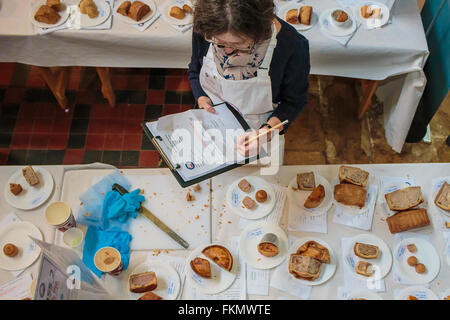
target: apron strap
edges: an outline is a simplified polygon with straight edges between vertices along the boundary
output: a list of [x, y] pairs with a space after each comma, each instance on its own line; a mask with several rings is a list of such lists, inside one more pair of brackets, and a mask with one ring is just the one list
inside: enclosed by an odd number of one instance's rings
[[273, 24], [272, 28], [273, 30], [271, 40], [262, 64], [261, 65], [258, 71], [258, 73], [261, 71], [265, 71], [268, 73], [273, 56], [274, 50], [277, 44], [277, 40], [276, 38], [277, 34], [277, 30], [275, 24]]

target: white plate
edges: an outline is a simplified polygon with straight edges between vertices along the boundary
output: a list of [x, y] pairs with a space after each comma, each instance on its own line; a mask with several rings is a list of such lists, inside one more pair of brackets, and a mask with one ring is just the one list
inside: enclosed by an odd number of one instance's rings
[[347, 299], [348, 300], [358, 299], [373, 300], [383, 300], [378, 294], [369, 290], [356, 290], [358, 291], [353, 291], [348, 294]]
[[[240, 235], [239, 250], [243, 260], [249, 265], [257, 269], [270, 269], [275, 267], [282, 263], [286, 257], [288, 246], [288, 239], [286, 234], [283, 229], [276, 225], [262, 221], [248, 226]], [[268, 233], [273, 233], [278, 237], [279, 245], [278, 243], [279, 252], [277, 256], [271, 257], [265, 257], [258, 252], [257, 247], [262, 237]]]
[[105, 1], [103, 0], [94, 0], [99, 12], [99, 15], [95, 18], [91, 18], [86, 14], [81, 14], [77, 3], [76, 12], [76, 18], [74, 19], [79, 19], [78, 21], [74, 21], [74, 24], [78, 25], [82, 28], [87, 28], [96, 26], [101, 24], [105, 22], [109, 17], [111, 13], [111, 8], [109, 4]]
[[[41, 205], [51, 196], [54, 185], [54, 181], [52, 175], [45, 169], [34, 165], [33, 168], [40, 179], [40, 183], [34, 187], [29, 185], [22, 173], [22, 168], [16, 171], [10, 178], [5, 185], [4, 194], [7, 201], [12, 207], [23, 210], [29, 210], [37, 208]], [[20, 184], [24, 190], [17, 196], [11, 193], [9, 184], [11, 183]]]
[[346, 212], [357, 215], [360, 214], [365, 213], [376, 200], [377, 196], [377, 192], [375, 178], [372, 174], [369, 176], [369, 180], [366, 186], [367, 193], [366, 200], [364, 207], [360, 208], [356, 206], [348, 206], [341, 203], [335, 200], [334, 195], [334, 189], [337, 184], [340, 184], [339, 178], [337, 177], [332, 180], [331, 185], [333, 196], [332, 198], [335, 205], [344, 209]]
[[157, 10], [156, 3], [152, 0], [139, 0], [142, 2], [146, 4], [150, 7], [151, 11], [139, 21], [136, 21], [128, 17], [121, 14], [117, 13], [117, 10], [119, 7], [124, 1], [120, 1], [116, 2], [116, 6], [114, 9], [114, 16], [118, 19], [125, 23], [135, 25], [141, 24], [146, 22], [152, 18], [155, 14]]
[[64, 10], [63, 10], [57, 13], [61, 16], [60, 17], [59, 21], [55, 24], [50, 24], [39, 22], [34, 19], [35, 14], [42, 5], [45, 5], [46, 1], [43, 0], [43, 1], [36, 3], [32, 8], [30, 12], [30, 20], [32, 24], [40, 28], [53, 28], [61, 25], [66, 22], [70, 14], [70, 10], [68, 4], [63, 1], [60, 2], [64, 4]]
[[288, 22], [285, 20], [287, 12], [292, 9], [298, 9], [299, 12], [302, 5], [301, 5], [297, 3], [290, 3], [281, 7], [278, 12], [279, 12], [278, 16], [280, 17], [286, 22], [295, 28], [296, 30], [301, 31], [306, 31], [312, 28], [318, 21], [319, 20], [317, 14], [313, 7], [313, 12], [311, 17], [311, 21], [310, 25], [306, 25], [298, 23], [299, 24], [292, 24]]
[[358, 12], [356, 12], [355, 15], [360, 23], [368, 27], [375, 28], [380, 28], [386, 24], [389, 20], [390, 16], [390, 11], [388, 7], [382, 3], [379, 2], [369, 1], [364, 4], [364, 5], [369, 6], [372, 10], [376, 8], [381, 8], [381, 15], [382, 15], [381, 19], [376, 19], [371, 17], [366, 19], [362, 17], [361, 12], [361, 5], [354, 9]]
[[325, 196], [323, 200], [319, 206], [311, 209], [304, 207], [304, 203], [307, 198], [311, 193], [313, 191], [308, 191], [298, 190], [297, 179], [295, 176], [291, 181], [288, 186], [287, 194], [293, 204], [295, 205], [303, 211], [313, 216], [321, 215], [329, 210], [332, 205], [333, 201], [333, 190], [332, 190], [329, 182], [323, 177], [314, 172], [316, 185], [317, 186], [320, 184], [324, 186], [325, 192]]
[[[272, 211], [276, 203], [276, 197], [275, 192], [271, 185], [265, 179], [255, 176], [246, 176], [234, 181], [228, 188], [226, 196], [227, 205], [231, 208], [234, 213], [246, 219], [259, 219], [264, 217]], [[255, 195], [258, 190], [265, 190], [267, 194], [267, 200], [263, 203], [256, 202]], [[254, 200], [256, 204], [252, 209], [248, 209], [241, 203], [245, 196], [248, 196]], [[238, 183], [245, 178], [251, 185], [251, 188], [249, 192], [244, 192], [238, 187]]]
[[398, 294], [396, 300], [407, 300], [408, 296], [411, 295], [416, 297], [420, 300], [438, 300], [438, 297], [429, 289], [422, 287], [416, 286], [412, 286], [401, 290]]
[[430, 198], [430, 200], [438, 211], [439, 212], [448, 217], [450, 217], [450, 211], [448, 211], [444, 210], [436, 205], [435, 202], [436, 197], [442, 186], [444, 182], [450, 183], [450, 179], [444, 179], [437, 185], [435, 190], [433, 190], [433, 195], [431, 200]]
[[[355, 32], [357, 26], [352, 14], [351, 14], [346, 10], [342, 8], [333, 8], [328, 10], [327, 10], [322, 13], [319, 18], [319, 23], [323, 31], [333, 36], [340, 37], [348, 36]], [[331, 18], [331, 13], [336, 10], [341, 10], [345, 11], [348, 15], [349, 19], [345, 25], [341, 27], [336, 26], [331, 22], [332, 16]]]
[[[180, 283], [180, 279], [178, 274], [172, 266], [166, 262], [157, 260], [150, 260], [139, 265], [134, 269], [130, 275], [135, 274], [152, 271], [155, 272], [157, 279], [157, 288], [151, 291], [161, 297], [165, 300], [175, 300], [177, 297], [181, 287]], [[145, 293], [134, 293], [129, 290], [129, 277], [124, 277], [124, 289], [128, 294], [130, 300], [137, 300]]]
[[[314, 241], [322, 245], [328, 249], [330, 254], [330, 264], [323, 263], [320, 276], [319, 278], [313, 281], [310, 281], [296, 278], [289, 273], [290, 279], [293, 281], [299, 281], [302, 285], [314, 286], [322, 284], [329, 280], [334, 274], [336, 270], [337, 260], [333, 250], [331, 246], [323, 240], [318, 238], [312, 237], [306, 237], [297, 240], [288, 250], [288, 258], [292, 254], [296, 253], [299, 247], [300, 247], [305, 243], [309, 241]], [[286, 272], [290, 272], [287, 269]]]
[[[421, 285], [429, 283], [438, 275], [440, 268], [440, 261], [438, 253], [430, 242], [420, 238], [408, 238], [401, 241], [396, 247], [394, 251], [394, 265], [396, 269], [405, 280], [412, 284]], [[419, 262], [425, 265], [427, 270], [425, 273], [421, 274], [416, 273], [415, 268], [408, 265], [406, 260], [411, 256], [416, 256]], [[418, 250], [414, 253], [410, 253], [407, 249], [407, 244], [415, 244]]]
[[[26, 268], [32, 264], [39, 256], [41, 252], [41, 248], [32, 241], [29, 237], [29, 235], [39, 240], [43, 239], [42, 235], [37, 227], [29, 222], [16, 222], [7, 225], [0, 230], [0, 268], [7, 270], [21, 270]], [[19, 251], [18, 255], [14, 257], [7, 257], [3, 252], [3, 246], [8, 243], [12, 243], [18, 247]]]
[[[345, 264], [349, 272], [355, 277], [359, 279], [366, 280], [371, 279], [378, 280], [384, 278], [388, 274], [391, 269], [392, 263], [392, 257], [391, 252], [387, 244], [383, 240], [378, 237], [374, 235], [368, 234], [361, 234], [354, 237], [349, 241], [348, 245], [343, 251]], [[354, 254], [354, 246], [356, 242], [379, 246], [379, 256], [375, 259], [364, 259], [359, 257]], [[362, 275], [356, 273], [355, 267], [360, 260], [370, 262], [374, 267], [374, 275], [370, 277], [366, 277]]]
[[[220, 267], [213, 261], [202, 254], [203, 249], [211, 245], [217, 244], [226, 247], [226, 246], [220, 243], [213, 243], [206, 245], [197, 248], [190, 254], [186, 263], [186, 277], [190, 284], [201, 292], [207, 294], [216, 294], [221, 292], [225, 290], [231, 286], [235, 280], [237, 276], [237, 271], [239, 262], [233, 254], [233, 263], [231, 271], [229, 272]], [[211, 278], [209, 279], [204, 278], [200, 277], [194, 272], [190, 266], [190, 262], [197, 257], [199, 257], [204, 259], [209, 260], [211, 268]]]
[[173, 6], [177, 6], [181, 8], [182, 8], [183, 4], [187, 4], [193, 8], [192, 4], [188, 3], [189, 2], [177, 1], [168, 1], [161, 11], [163, 19], [172, 24], [181, 26], [186, 25], [192, 24], [193, 22], [193, 15], [186, 13], [185, 18], [183, 19], [177, 19], [170, 16], [170, 11]]

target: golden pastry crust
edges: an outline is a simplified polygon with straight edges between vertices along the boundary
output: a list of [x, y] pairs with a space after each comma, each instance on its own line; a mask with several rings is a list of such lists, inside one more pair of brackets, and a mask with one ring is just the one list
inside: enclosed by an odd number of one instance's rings
[[418, 263], [418, 259], [414, 256], [410, 256], [407, 260], [408, 265], [411, 266], [416, 266]]
[[372, 11], [370, 7], [371, 6], [362, 6], [361, 9], [361, 16], [366, 19], [370, 18], [372, 15]]
[[373, 266], [371, 263], [364, 261], [359, 261], [355, 268], [356, 273], [368, 277], [372, 276], [374, 273]]
[[299, 13], [298, 20], [301, 23], [299, 24], [308, 25], [308, 27], [311, 23], [311, 20], [313, 9], [311, 6], [302, 6]]
[[47, 5], [51, 7], [55, 10], [59, 12], [60, 10], [61, 12], [62, 6], [60, 0], [48, 0], [46, 1], [46, 5]]
[[427, 270], [425, 265], [421, 263], [418, 263], [415, 267], [415, 271], [419, 274], [423, 274]]
[[331, 259], [330, 254], [328, 249], [322, 245], [314, 241], [309, 241], [305, 243], [299, 248], [298, 249], [296, 253], [298, 255], [308, 256], [315, 259], [319, 260], [320, 262], [329, 264]]
[[129, 279], [129, 290], [132, 292], [137, 293], [141, 293], [149, 291], [151, 291], [157, 288], [158, 283], [157, 282], [157, 278], [155, 272], [147, 272], [136, 274], [131, 275]]
[[363, 187], [351, 184], [337, 184], [334, 189], [334, 197], [336, 201], [345, 205], [352, 206], [356, 206], [360, 208], [364, 208], [367, 196], [367, 190]]
[[435, 198], [434, 203], [440, 208], [446, 211], [450, 211], [450, 186], [446, 181], [442, 186]]
[[354, 251], [355, 255], [361, 258], [368, 259], [374, 259], [378, 257], [379, 251], [379, 250], [378, 246], [368, 244], [360, 243], [355, 243], [354, 247]]
[[81, 13], [83, 14], [87, 14], [91, 19], [98, 17], [99, 13], [98, 9], [94, 1], [92, 0], [81, 0], [78, 5]]
[[252, 209], [255, 205], [256, 204], [254, 200], [247, 196], [242, 200], [242, 204], [248, 209]]
[[209, 261], [205, 259], [198, 257], [197, 256], [194, 260], [190, 261], [190, 265], [192, 270], [199, 276], [205, 278], [211, 278], [211, 270]]
[[18, 249], [14, 244], [8, 243], [3, 247], [3, 253], [7, 256], [11, 258], [16, 256], [18, 253]]
[[10, 189], [11, 193], [12, 193], [16, 196], [20, 194], [22, 191], [23, 190], [21, 185], [19, 184], [10, 183]]
[[278, 247], [274, 244], [266, 242], [258, 244], [257, 249], [260, 254], [266, 257], [273, 257], [277, 255], [278, 255], [279, 251]]
[[415, 244], [409, 244], [408, 243], [407, 248], [410, 253], [415, 253], [417, 250], [417, 246], [416, 248]]
[[128, 13], [131, 6], [131, 1], [124, 1], [119, 7], [117, 10], [118, 13], [124, 16], [128, 16]]
[[140, 1], [134, 1], [131, 5], [128, 14], [128, 16], [132, 19], [136, 21], [140, 21], [141, 20], [151, 11], [150, 7], [146, 4]]
[[138, 299], [139, 300], [163, 300], [163, 298], [156, 294], [150, 291], [148, 292], [147, 292]]
[[325, 197], [325, 189], [323, 185], [318, 185], [311, 193], [305, 201], [304, 203], [304, 207], [306, 208], [310, 208], [310, 209], [318, 207], [322, 202]]
[[[46, 5], [42, 5], [36, 12], [34, 16], [34, 18], [36, 21], [48, 24], [55, 24], [59, 21], [61, 17], [56, 10], [55, 10], [51, 7]], [[29, 184], [33, 186], [39, 183], [39, 179], [38, 178], [36, 183], [35, 184], [35, 180], [28, 179], [29, 176], [25, 176], [25, 171], [24, 171], [23, 171], [25, 179], [26, 179]], [[32, 174], [31, 172], [32, 168], [30, 167], [29, 167], [22, 169], [25, 170], [26, 168], [26, 172]], [[31, 168], [31, 170], [27, 169]]]
[[243, 191], [243, 192], [247, 192], [251, 189], [251, 185], [246, 179], [242, 179], [238, 184], [239, 189]]
[[173, 6], [170, 11], [169, 15], [174, 18], [177, 19], [181, 20], [185, 18], [186, 14], [184, 10], [179, 7], [175, 6]]
[[231, 271], [233, 264], [233, 258], [231, 254], [228, 249], [222, 246], [218, 245], [212, 245], [203, 249], [202, 253], [207, 257], [213, 261], [222, 268], [226, 270], [227, 271]]
[[298, 16], [299, 14], [297, 9], [290, 9], [286, 14], [285, 20], [289, 23], [292, 24], [298, 24]]
[[266, 201], [267, 199], [267, 195], [266, 191], [262, 190], [258, 190], [255, 195], [255, 197], [256, 201], [262, 203]]
[[194, 11], [189, 5], [185, 4], [184, 4], [182, 8], [186, 13], [193, 15]]
[[393, 234], [417, 228], [426, 226], [430, 224], [430, 220], [427, 213], [427, 209], [417, 209], [415, 210], [401, 211], [392, 216], [391, 216], [386, 219], [390, 232]]

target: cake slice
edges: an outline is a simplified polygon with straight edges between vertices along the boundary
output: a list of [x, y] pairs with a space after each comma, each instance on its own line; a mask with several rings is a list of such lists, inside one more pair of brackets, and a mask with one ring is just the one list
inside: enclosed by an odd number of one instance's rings
[[307, 173], [303, 173], [297, 174], [297, 182], [298, 188], [299, 190], [310, 191], [314, 190], [315, 186], [315, 177], [313, 172], [305, 172]]
[[397, 190], [391, 193], [385, 194], [385, 198], [388, 205], [391, 210], [396, 211], [401, 211], [410, 209], [418, 205], [424, 201], [422, 196], [421, 187], [416, 186], [414, 187], [409, 187]]
[[367, 259], [374, 259], [378, 257], [379, 252], [379, 248], [376, 246], [357, 242], [354, 246], [354, 253], [359, 257]]
[[438, 193], [435, 199], [435, 204], [440, 208], [447, 211], [450, 211], [450, 185], [449, 183], [445, 182]]
[[145, 273], [134, 274], [130, 276], [129, 281], [129, 287], [131, 292], [137, 293], [141, 293], [154, 290], [157, 286], [157, 278], [155, 272], [143, 272]]
[[339, 169], [339, 177], [340, 183], [344, 183], [345, 182], [363, 187], [365, 187], [367, 184], [369, 178], [369, 174], [368, 172], [361, 169], [355, 167], [345, 166], [341, 166]]
[[356, 272], [361, 275], [368, 277], [372, 276], [374, 273], [373, 265], [371, 263], [364, 261], [359, 261], [356, 266], [355, 269]]
[[298, 279], [302, 279], [310, 281], [313, 281], [319, 278], [321, 273], [322, 263], [318, 260], [311, 257], [295, 254], [291, 254], [289, 264], [289, 271], [294, 277]]
[[31, 166], [28, 166], [24, 168], [23, 167], [22, 172], [24, 177], [27, 182], [32, 186], [38, 185], [40, 181], [38, 176], [34, 170]]

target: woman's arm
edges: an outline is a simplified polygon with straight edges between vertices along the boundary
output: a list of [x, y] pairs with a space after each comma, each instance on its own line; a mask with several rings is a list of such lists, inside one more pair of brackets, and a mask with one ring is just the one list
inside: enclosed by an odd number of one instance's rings
[[193, 32], [192, 41], [192, 52], [191, 61], [188, 68], [189, 78], [194, 97], [196, 102], [200, 98], [198, 97], [207, 96], [207, 95], [201, 87], [199, 78], [200, 72], [202, 65], [203, 58], [205, 55], [205, 42], [200, 34]]
[[293, 50], [286, 65], [284, 74], [280, 88], [280, 103], [268, 119], [268, 123], [272, 126], [289, 119], [289, 122], [279, 134], [284, 134], [289, 125], [294, 121], [307, 103], [308, 99], [309, 76], [310, 70], [310, 64], [309, 45], [307, 40], [299, 41], [299, 46]]

